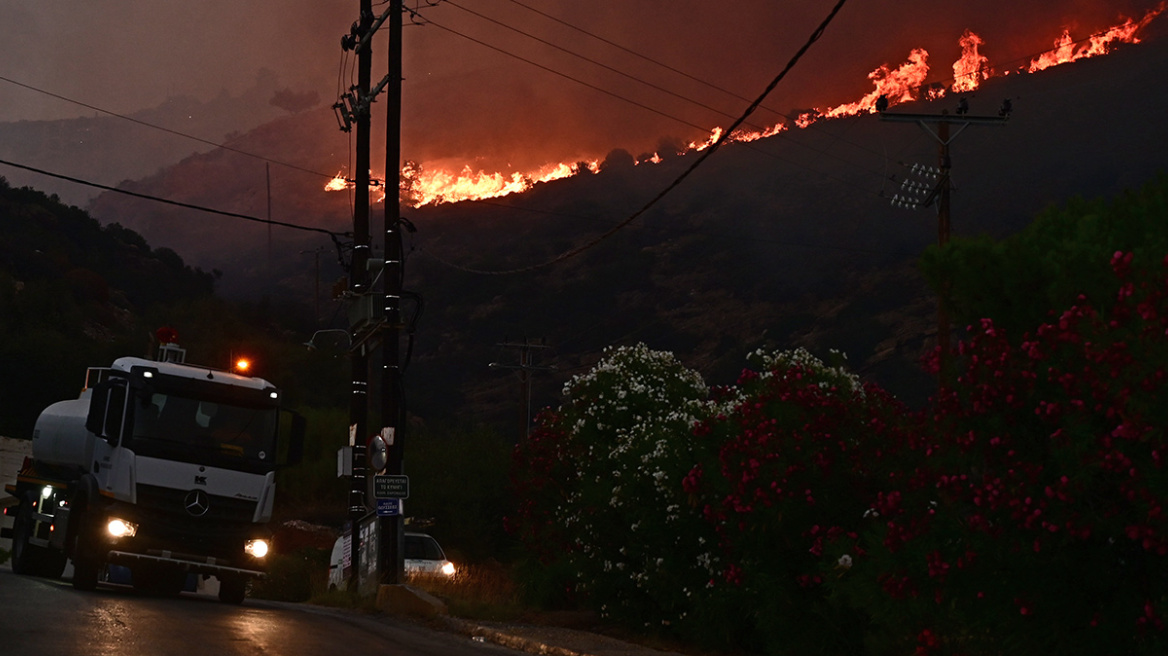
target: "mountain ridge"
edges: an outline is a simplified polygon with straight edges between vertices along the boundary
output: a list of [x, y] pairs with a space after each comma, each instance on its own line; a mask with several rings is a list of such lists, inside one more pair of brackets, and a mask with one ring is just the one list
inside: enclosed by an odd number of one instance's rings
[[[875, 115], [862, 115], [750, 144], [729, 144], [631, 225], [553, 266], [531, 268], [598, 239], [668, 184], [693, 155], [668, 158], [661, 165], [634, 165], [615, 150], [598, 172], [535, 185], [526, 193], [489, 200], [423, 207], [403, 212], [419, 231], [407, 238], [406, 287], [425, 296], [426, 310], [415, 337], [410, 385], [413, 411], [422, 418], [456, 415], [505, 421], [514, 416], [518, 385], [486, 365], [517, 356], [496, 344], [517, 338], [545, 339], [553, 347], [540, 353], [538, 362], [558, 369], [536, 377], [534, 408], [555, 403], [566, 378], [592, 364], [604, 347], [637, 341], [675, 353], [714, 383], [731, 382], [752, 349], [803, 346], [819, 354], [834, 348], [850, 354], [852, 367], [911, 403], [921, 402], [935, 385], [916, 365], [936, 340], [935, 300], [914, 265], [916, 256], [938, 238], [932, 211], [907, 212], [887, 206], [912, 162], [936, 164], [936, 144], [916, 126], [881, 123]], [[1039, 209], [1075, 195], [1114, 195], [1151, 177], [1166, 164], [1161, 147], [1168, 135], [1146, 110], [1168, 100], [1163, 88], [1147, 82], [1168, 76], [1165, 40], [1160, 40], [1040, 73], [991, 79], [968, 97], [974, 113], [994, 113], [1003, 97], [1014, 99], [1015, 112], [1003, 128], [972, 127], [953, 142], [953, 235], [1007, 235], [1025, 225]], [[229, 295], [288, 296], [309, 304], [314, 289], [327, 288], [345, 273], [332, 243], [319, 236], [302, 237], [106, 194], [90, 206], [100, 220], [124, 222], [162, 245], [171, 240], [197, 266], [224, 271], [220, 289]], [[157, 176], [127, 184], [127, 188], [262, 216], [266, 208], [257, 185], [239, 182], [238, 155], [219, 152], [195, 155]], [[331, 116], [321, 110], [288, 116], [239, 137], [240, 147], [314, 170], [329, 169]], [[350, 230], [348, 195], [323, 191], [324, 182], [302, 172], [272, 173], [273, 216], [341, 232]], [[892, 109], [936, 113], [957, 106], [955, 97]], [[333, 311], [318, 317], [321, 327], [343, 327], [344, 311], [335, 301], [325, 301]], [[374, 245], [379, 247], [380, 208], [374, 208]], [[311, 253], [323, 266], [317, 278]]]

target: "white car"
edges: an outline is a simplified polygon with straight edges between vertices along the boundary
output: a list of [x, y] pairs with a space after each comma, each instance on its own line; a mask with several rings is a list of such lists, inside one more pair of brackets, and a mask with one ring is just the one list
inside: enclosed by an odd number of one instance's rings
[[406, 533], [404, 537], [404, 569], [407, 575], [439, 575], [447, 577], [453, 576], [457, 570], [453, 563], [446, 559], [444, 552], [438, 542], [428, 534], [416, 533]]
[[[457, 569], [446, 557], [439, 543], [431, 535], [420, 533], [405, 533], [404, 538], [404, 569], [407, 576], [418, 575], [428, 575], [450, 577], [456, 573]], [[351, 536], [345, 535], [335, 541], [330, 558], [328, 580], [329, 590], [345, 588], [351, 570]]]

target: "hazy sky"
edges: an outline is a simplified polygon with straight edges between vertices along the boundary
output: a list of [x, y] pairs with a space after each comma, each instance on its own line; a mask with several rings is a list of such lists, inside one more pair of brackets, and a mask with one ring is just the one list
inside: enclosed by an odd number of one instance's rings
[[[710, 127], [728, 124], [748, 103], [648, 62], [536, 13], [532, 8], [735, 93], [752, 99], [776, 74], [834, 4], [834, 0], [458, 0], [435, 3], [406, 0], [428, 24], [405, 28], [404, 157], [428, 161], [446, 158], [526, 166], [603, 154], [612, 148], [651, 149], [662, 136], [699, 140]], [[354, 59], [343, 62], [339, 41], [357, 15], [357, 0], [198, 0], [0, 0], [0, 76], [123, 114], [156, 105], [169, 96], [183, 94], [203, 99], [243, 92], [266, 67], [295, 91], [315, 91], [329, 104], [336, 98], [339, 76], [347, 86]], [[991, 65], [1018, 66], [1052, 43], [1066, 27], [1077, 39], [1159, 5], [1161, 0], [971, 0], [851, 0], [818, 44], [766, 104], [779, 111], [852, 102], [870, 88], [866, 75], [880, 64], [899, 65], [914, 47], [930, 51], [931, 79], [946, 80], [960, 51], [956, 42], [966, 28], [981, 34]], [[93, 112], [0, 80], [0, 121], [64, 118]], [[647, 87], [475, 15], [472, 11], [672, 91], [683, 99]], [[375, 41], [377, 68], [384, 69], [385, 38]], [[559, 73], [549, 71], [465, 38], [477, 39]], [[615, 94], [622, 100], [562, 77], [567, 75]]]

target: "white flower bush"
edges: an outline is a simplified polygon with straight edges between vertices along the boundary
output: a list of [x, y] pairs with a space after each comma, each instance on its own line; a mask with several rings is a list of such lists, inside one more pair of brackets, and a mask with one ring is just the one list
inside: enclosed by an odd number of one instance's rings
[[602, 614], [635, 612], [651, 621], [667, 623], [684, 611], [684, 588], [676, 583], [691, 576], [699, 586], [709, 574], [698, 569], [703, 548], [707, 526], [690, 507], [679, 480], [695, 463], [693, 425], [706, 415], [709, 391], [700, 374], [683, 366], [671, 353], [652, 350], [642, 344], [608, 349], [593, 369], [567, 382], [560, 411], [564, 426], [570, 427], [567, 439], [590, 457], [577, 463], [578, 494], [567, 495], [554, 511], [563, 526], [570, 527], [578, 548], [570, 557], [581, 589], [603, 604]]

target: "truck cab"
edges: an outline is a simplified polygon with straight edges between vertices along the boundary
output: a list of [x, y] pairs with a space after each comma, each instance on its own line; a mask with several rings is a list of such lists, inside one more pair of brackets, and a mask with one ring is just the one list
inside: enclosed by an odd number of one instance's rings
[[304, 431], [303, 421], [292, 413], [288, 439], [281, 443], [281, 391], [264, 379], [177, 362], [119, 357], [110, 367], [89, 370], [85, 389], [78, 399], [56, 403], [42, 411], [33, 434], [33, 453], [8, 491], [20, 500], [13, 529], [14, 568], [23, 573], [59, 576], [66, 556], [74, 561], [74, 587], [92, 590], [106, 564], [128, 566], [135, 586], [154, 592], [178, 592], [190, 573], [214, 575], [220, 580], [220, 599], [236, 603], [243, 601], [247, 580], [263, 576], [271, 535], [267, 527], [274, 506], [276, 466], [298, 459]]

